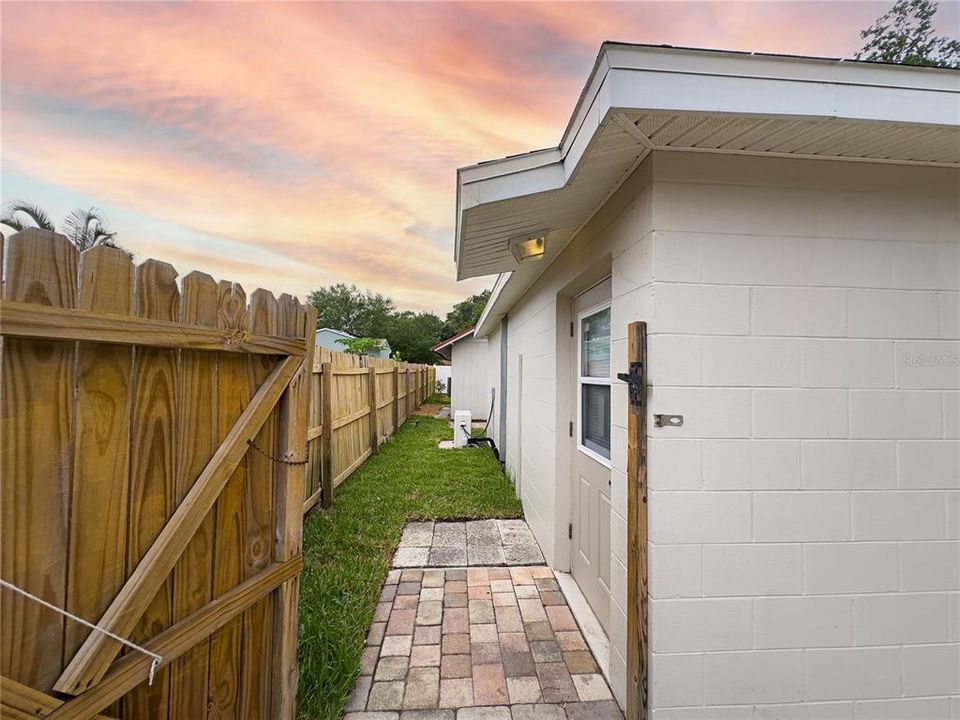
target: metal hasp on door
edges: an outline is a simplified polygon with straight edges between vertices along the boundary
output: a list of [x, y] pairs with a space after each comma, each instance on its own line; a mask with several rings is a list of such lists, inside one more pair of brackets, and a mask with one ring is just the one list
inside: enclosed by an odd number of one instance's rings
[[648, 644], [647, 555], [647, 436], [646, 409], [647, 328], [645, 322], [633, 322], [628, 324], [628, 358], [630, 373], [617, 375], [630, 384], [630, 400], [628, 409], [627, 462], [628, 543], [627, 582], [627, 703], [625, 720], [645, 720], [648, 716], [648, 679], [647, 656]]

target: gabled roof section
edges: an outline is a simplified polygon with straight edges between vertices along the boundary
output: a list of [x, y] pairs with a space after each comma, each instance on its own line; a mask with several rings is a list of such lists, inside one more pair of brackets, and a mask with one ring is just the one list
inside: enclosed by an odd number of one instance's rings
[[472, 326], [455, 335], [442, 340], [437, 344], [430, 348], [432, 352], [438, 352], [452, 345], [461, 340], [473, 335], [476, 327]]
[[[651, 151], [731, 154], [960, 167], [960, 73], [956, 70], [830, 59], [610, 43], [605, 43], [558, 146], [458, 169], [455, 257], [459, 279], [515, 271], [525, 275], [542, 271]], [[509, 239], [548, 228], [544, 260], [521, 267], [510, 252]]]

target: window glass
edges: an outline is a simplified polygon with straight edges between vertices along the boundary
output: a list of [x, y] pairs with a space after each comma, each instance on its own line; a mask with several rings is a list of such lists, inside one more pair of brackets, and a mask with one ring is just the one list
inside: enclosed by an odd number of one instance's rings
[[581, 319], [581, 376], [610, 379], [611, 363], [610, 318], [610, 307]]
[[610, 459], [610, 386], [585, 383], [581, 385], [581, 444], [605, 458]]

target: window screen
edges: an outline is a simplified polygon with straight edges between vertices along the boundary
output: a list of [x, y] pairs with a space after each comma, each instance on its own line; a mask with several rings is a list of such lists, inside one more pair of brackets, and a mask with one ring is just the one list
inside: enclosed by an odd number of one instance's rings
[[608, 459], [610, 455], [610, 385], [584, 384], [581, 387], [581, 441], [582, 445]]
[[610, 356], [611, 349], [610, 340], [610, 309], [607, 308], [596, 313], [581, 319], [581, 375], [585, 377], [603, 378], [609, 380], [611, 367]]
[[610, 386], [611, 364], [610, 310], [608, 307], [581, 318], [580, 323], [580, 445], [608, 460], [610, 456]]

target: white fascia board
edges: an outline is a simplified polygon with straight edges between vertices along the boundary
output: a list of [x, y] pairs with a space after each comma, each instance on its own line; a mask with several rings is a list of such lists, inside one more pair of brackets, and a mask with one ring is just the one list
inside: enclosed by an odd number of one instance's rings
[[829, 59], [768, 56], [732, 52], [642, 47], [605, 42], [558, 147], [487, 162], [458, 170], [455, 247], [455, 261], [459, 260], [463, 211], [485, 204], [563, 188], [576, 169], [592, 139], [612, 110], [695, 112], [747, 117], [770, 117], [824, 119], [832, 118], [869, 122], [896, 122], [955, 127], [960, 125], [960, 73], [954, 70], [855, 62]]
[[458, 262], [462, 229], [461, 224], [463, 212], [479, 205], [542, 191], [557, 189], [557, 181], [563, 188], [562, 161], [559, 148], [549, 148], [520, 155], [457, 169], [455, 249], [454, 260]]
[[709, 113], [746, 117], [833, 118], [857, 121], [883, 121], [954, 127], [960, 125], [960, 75], [958, 71], [814, 59], [770, 57], [710, 51], [692, 51], [608, 45], [604, 49], [558, 148], [548, 149], [471, 166], [458, 170], [459, 214], [478, 205], [561, 188], [574, 172], [593, 137], [611, 110], [667, 111]]
[[534, 169], [553, 163], [561, 159], [559, 148], [553, 147], [491, 161], [487, 161], [475, 165], [459, 168], [458, 173], [464, 183], [471, 183], [511, 173]]
[[[858, 85], [925, 92], [929, 91], [953, 93], [952, 114], [945, 122], [932, 121], [919, 112], [911, 113], [909, 119], [898, 121], [953, 125], [960, 124], [960, 73], [951, 69], [860, 62], [837, 59], [768, 55], [726, 51], [650, 47], [616, 43], [604, 43], [587, 83], [561, 139], [560, 148], [565, 159], [579, 145], [585, 146], [598, 125], [596, 116], [599, 111], [601, 120], [605, 112], [599, 108], [682, 110], [671, 100], [680, 97], [682, 90], [667, 83], [665, 102], [659, 102], [645, 94], [644, 87], [633, 88], [633, 93], [624, 94], [619, 77], [616, 83], [616, 99], [605, 101], [601, 94], [611, 70], [634, 70], [664, 74], [666, 79], [681, 74], [715, 78], [724, 76], [746, 80], [778, 80], [816, 85], [831, 84], [845, 87]], [[849, 118], [881, 120], [886, 100], [880, 97]], [[686, 111], [711, 112], [709, 105], [696, 95], [688, 96]], [[750, 101], [728, 112], [744, 115], [760, 115], [765, 114]], [[810, 108], [802, 107], [789, 114], [795, 117], [811, 117]], [[753, 86], [747, 96], [751, 101], [765, 91]], [[735, 102], [744, 98], [733, 96], [728, 99]]]
[[474, 329], [474, 333], [475, 337], [483, 338], [488, 336], [496, 327], [505, 312], [499, 312], [498, 301], [505, 287], [513, 274], [512, 272], [507, 272], [499, 274], [492, 289], [488, 300]]
[[751, 116], [826, 119], [872, 122], [893, 122], [941, 126], [957, 126], [960, 122], [960, 88], [952, 90], [916, 89], [886, 86], [845, 84], [789, 79], [696, 74], [643, 70], [613, 69], [608, 76], [610, 107], [658, 112], [690, 112], [747, 117]]
[[728, 51], [642, 47], [611, 43], [605, 46], [609, 68], [632, 69], [710, 75], [721, 75], [847, 84], [859, 84], [930, 90], [956, 90], [960, 81], [960, 73], [953, 69], [879, 63], [827, 58], [763, 54]]
[[473, 201], [474, 205], [464, 205], [464, 210], [477, 205], [486, 204], [557, 189], [565, 185], [564, 162], [558, 160], [548, 164], [522, 171], [515, 172], [475, 183], [468, 188], [469, 194], [467, 201]]
[[483, 172], [467, 173], [464, 168], [459, 171], [458, 194], [459, 214], [476, 206], [555, 189], [564, 185], [563, 163], [559, 155], [559, 149], [553, 149], [547, 153], [538, 154], [537, 162], [493, 164], [470, 169]]

